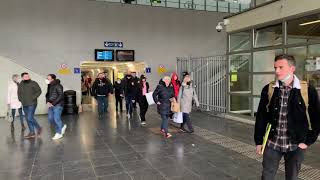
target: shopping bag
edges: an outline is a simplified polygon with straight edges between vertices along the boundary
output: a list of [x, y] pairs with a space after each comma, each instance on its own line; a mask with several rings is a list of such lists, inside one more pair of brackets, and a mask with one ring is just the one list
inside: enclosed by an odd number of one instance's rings
[[153, 92], [148, 92], [150, 93], [146, 93], [146, 98], [149, 105], [155, 104], [153, 97]]
[[171, 111], [175, 113], [178, 112], [180, 112], [180, 104], [178, 102], [174, 101], [172, 102], [171, 103]]
[[181, 112], [178, 112], [174, 113], [173, 117], [173, 121], [176, 123], [183, 123], [183, 113]]
[[13, 120], [13, 118], [10, 112], [12, 110], [9, 108], [8, 107], [5, 119], [9, 122], [11, 123]]

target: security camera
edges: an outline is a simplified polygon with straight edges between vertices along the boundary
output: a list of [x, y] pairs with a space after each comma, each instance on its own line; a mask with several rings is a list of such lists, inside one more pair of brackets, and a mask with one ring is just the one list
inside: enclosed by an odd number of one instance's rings
[[222, 32], [220, 31], [224, 28], [223, 27], [220, 22], [219, 22], [217, 26], [216, 27], [217, 32]]

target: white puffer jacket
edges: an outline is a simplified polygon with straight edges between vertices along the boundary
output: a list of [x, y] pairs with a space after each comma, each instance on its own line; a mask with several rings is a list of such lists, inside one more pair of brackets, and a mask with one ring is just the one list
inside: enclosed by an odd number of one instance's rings
[[13, 81], [9, 83], [8, 88], [7, 104], [9, 104], [11, 109], [18, 109], [22, 107], [22, 105], [18, 98], [18, 85], [14, 82]]

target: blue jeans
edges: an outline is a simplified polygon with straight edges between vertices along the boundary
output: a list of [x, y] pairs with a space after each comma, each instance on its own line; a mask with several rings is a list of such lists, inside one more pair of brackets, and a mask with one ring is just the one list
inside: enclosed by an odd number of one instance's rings
[[37, 121], [34, 117], [35, 112], [37, 105], [38, 104], [33, 104], [35, 105], [23, 106], [23, 110], [25, 114], [30, 133], [35, 133], [35, 129], [39, 130], [41, 128]]
[[62, 123], [61, 116], [63, 109], [64, 108], [60, 105], [55, 105], [57, 106], [50, 107], [48, 110], [48, 119], [49, 123], [54, 124], [56, 128], [56, 133], [57, 133], [61, 134], [62, 132]]
[[161, 129], [164, 129], [165, 133], [168, 133], [168, 121], [169, 115], [167, 114], [161, 114], [161, 121], [162, 119], [161, 124]]
[[133, 110], [133, 104], [132, 100], [134, 100], [132, 95], [128, 95], [125, 97], [126, 103], [126, 109], [127, 113], [132, 114]]
[[100, 114], [104, 112], [107, 112], [108, 105], [107, 98], [106, 96], [97, 96], [98, 108], [99, 115]]
[[[19, 116], [21, 124], [24, 124], [23, 119], [23, 115], [22, 108], [20, 108], [18, 109], [19, 115]], [[11, 110], [13, 121], [12, 123], [14, 123], [16, 111], [16, 109], [13, 109]]]

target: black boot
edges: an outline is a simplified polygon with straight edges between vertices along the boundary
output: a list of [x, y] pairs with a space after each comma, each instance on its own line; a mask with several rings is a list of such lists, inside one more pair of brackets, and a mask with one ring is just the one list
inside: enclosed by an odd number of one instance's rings
[[12, 121], [11, 126], [11, 131], [14, 131], [14, 125]]

